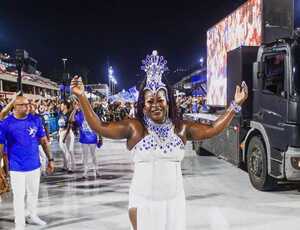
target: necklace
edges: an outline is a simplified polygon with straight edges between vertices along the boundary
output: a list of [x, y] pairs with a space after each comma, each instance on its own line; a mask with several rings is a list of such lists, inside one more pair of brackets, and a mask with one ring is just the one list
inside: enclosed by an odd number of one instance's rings
[[149, 117], [145, 116], [144, 117], [144, 121], [148, 130], [154, 132], [160, 139], [164, 140], [169, 137], [170, 132], [172, 129], [173, 125], [170, 119], [168, 117], [165, 122], [161, 124], [153, 122]]
[[165, 154], [173, 152], [174, 149], [178, 147], [182, 149], [184, 148], [184, 146], [181, 140], [173, 131], [173, 124], [170, 119], [167, 118], [165, 122], [161, 124], [156, 123], [152, 121], [149, 117], [145, 116], [144, 115], [144, 119], [145, 125], [150, 134], [152, 133], [152, 135], [148, 135], [146, 139], [143, 142], [143, 146], [139, 148], [141, 152], [144, 148], [145, 150], [152, 149], [157, 149], [161, 151], [161, 152]]

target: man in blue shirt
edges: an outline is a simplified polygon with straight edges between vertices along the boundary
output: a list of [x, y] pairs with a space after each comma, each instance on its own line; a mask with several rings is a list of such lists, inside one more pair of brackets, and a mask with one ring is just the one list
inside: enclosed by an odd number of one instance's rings
[[[7, 151], [7, 145], [8, 144], [4, 143], [3, 148], [3, 153], [2, 158], [3, 164], [3, 168], [6, 175], [4, 176], [6, 176], [8, 172], [7, 157], [6, 155]], [[2, 120], [0, 120], [0, 135], [1, 137], [2, 129]], [[0, 161], [0, 168], [1, 166], [1, 159]]]
[[13, 199], [15, 218], [15, 229], [22, 230], [25, 228], [25, 194], [27, 195], [26, 204], [29, 214], [26, 218], [26, 222], [30, 224], [46, 225], [46, 223], [37, 216], [37, 207], [40, 178], [40, 166], [41, 166], [38, 147], [40, 143], [48, 158], [48, 164], [47, 169], [48, 173], [52, 173], [54, 170], [54, 164], [51, 155], [46, 135], [40, 118], [32, 115], [28, 113], [29, 103], [27, 98], [23, 96], [18, 96], [15, 101], [13, 113], [4, 119], [1, 125], [0, 140], [0, 161], [2, 158], [4, 144], [6, 144], [9, 164], [9, 169], [11, 181], [11, 185], [13, 194]]
[[[1, 195], [4, 193], [9, 192], [9, 184], [7, 178], [8, 173], [8, 169], [7, 165], [8, 165], [7, 161], [6, 148], [6, 144], [4, 147], [4, 151], [3, 156], [1, 161], [0, 159], [0, 204], [1, 202]], [[1, 132], [1, 128], [2, 122], [0, 119], [0, 134]]]

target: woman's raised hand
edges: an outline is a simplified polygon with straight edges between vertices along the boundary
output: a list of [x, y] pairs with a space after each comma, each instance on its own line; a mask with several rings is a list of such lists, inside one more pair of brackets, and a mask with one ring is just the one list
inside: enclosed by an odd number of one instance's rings
[[80, 76], [75, 75], [72, 80], [71, 83], [70, 87], [73, 94], [77, 96], [78, 97], [84, 93], [84, 85]]
[[242, 82], [241, 86], [237, 85], [236, 88], [235, 96], [234, 99], [235, 101], [238, 105], [242, 105], [245, 100], [247, 99], [248, 95], [248, 88], [245, 82]]

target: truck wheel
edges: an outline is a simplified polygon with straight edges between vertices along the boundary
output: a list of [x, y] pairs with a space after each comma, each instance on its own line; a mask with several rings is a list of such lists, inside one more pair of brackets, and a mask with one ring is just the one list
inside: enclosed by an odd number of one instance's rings
[[196, 152], [198, 156], [209, 156], [214, 155], [205, 149], [201, 147], [199, 147]]
[[201, 147], [203, 142], [201, 141], [194, 141], [192, 142], [193, 146], [193, 150], [195, 150], [196, 154], [199, 156], [208, 156], [212, 155], [212, 154], [202, 147]]
[[267, 191], [274, 190], [277, 184], [276, 179], [273, 178], [268, 175], [267, 160], [267, 153], [262, 139], [258, 136], [253, 136], [255, 137], [252, 137], [249, 143], [247, 150], [247, 167], [250, 180], [252, 185], [258, 190], [263, 191]]

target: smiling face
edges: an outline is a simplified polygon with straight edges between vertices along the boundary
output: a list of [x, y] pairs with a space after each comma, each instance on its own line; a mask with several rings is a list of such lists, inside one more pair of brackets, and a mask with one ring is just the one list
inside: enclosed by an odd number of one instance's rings
[[145, 90], [144, 95], [145, 100], [144, 103], [144, 107], [143, 109], [144, 115], [148, 116], [150, 119], [156, 123], [164, 123], [167, 117], [169, 106], [168, 104], [165, 90], [161, 89], [157, 93], [153, 93], [153, 92], [149, 90]]

